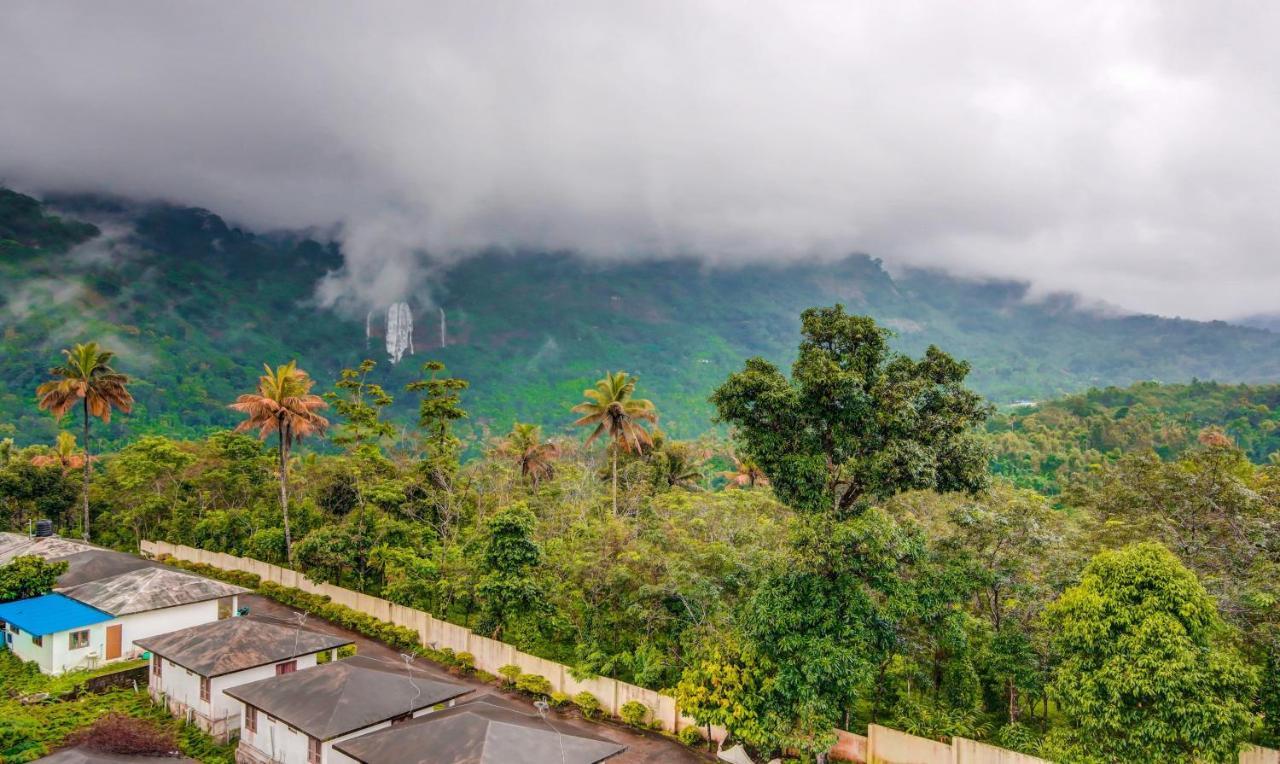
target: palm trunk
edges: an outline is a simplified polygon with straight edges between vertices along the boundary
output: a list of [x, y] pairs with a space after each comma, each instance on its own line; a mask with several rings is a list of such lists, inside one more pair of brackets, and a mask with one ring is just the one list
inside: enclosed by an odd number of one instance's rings
[[288, 505], [287, 449], [287, 439], [283, 426], [279, 430], [280, 489], [280, 500], [282, 512], [285, 538], [287, 562], [291, 568], [293, 563], [290, 525]]
[[612, 495], [613, 515], [616, 517], [618, 513], [618, 507], [617, 492], [618, 486], [617, 463], [617, 445], [613, 445], [612, 464]]
[[83, 507], [83, 518], [82, 537], [86, 542], [90, 540], [90, 507], [89, 502], [90, 468], [90, 419], [87, 395], [83, 400], [83, 429], [85, 456], [84, 460], [82, 493]]

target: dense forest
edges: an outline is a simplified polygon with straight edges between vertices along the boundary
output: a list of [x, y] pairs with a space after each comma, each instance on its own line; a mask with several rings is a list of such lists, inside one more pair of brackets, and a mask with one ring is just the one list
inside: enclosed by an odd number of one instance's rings
[[[894, 330], [894, 349], [918, 356], [932, 343], [972, 363], [969, 385], [997, 404], [1046, 399], [1087, 389], [1142, 381], [1187, 382], [1195, 378], [1248, 383], [1280, 378], [1280, 334], [1245, 327], [1086, 310], [1070, 297], [1029, 298], [1026, 284], [972, 281], [910, 269], [891, 276], [877, 260], [859, 254], [837, 262], [721, 267], [690, 260], [591, 262], [567, 253], [491, 252], [429, 265], [409, 301], [416, 328], [413, 351], [397, 365], [382, 364], [383, 383], [397, 388], [413, 380], [422, 357], [437, 358], [473, 383], [469, 417], [458, 429], [469, 448], [507, 429], [514, 420], [540, 424], [549, 434], [567, 435], [565, 404], [610, 369], [625, 368], [637, 376], [663, 408], [663, 429], [680, 438], [694, 438], [713, 427], [712, 390], [748, 356], [789, 364], [800, 340], [798, 314], [811, 305], [842, 303]], [[385, 305], [374, 305], [368, 340], [365, 309], [345, 313], [316, 306], [316, 284], [344, 267], [341, 250], [298, 234], [254, 234], [203, 210], [83, 196], [53, 197], [59, 217], [33, 198], [0, 188], [0, 417], [22, 445], [50, 441], [57, 435], [49, 419], [31, 411], [30, 392], [61, 347], [92, 339], [120, 351], [119, 366], [133, 378], [134, 414], [127, 428], [114, 422], [94, 431], [103, 447], [117, 447], [141, 433], [199, 439], [236, 421], [222, 404], [257, 376], [260, 359], [295, 359], [318, 379], [329, 380], [368, 357], [383, 360]], [[402, 427], [413, 421], [413, 406], [401, 399], [387, 416]], [[445, 345], [440, 344], [440, 308], [446, 317]]]

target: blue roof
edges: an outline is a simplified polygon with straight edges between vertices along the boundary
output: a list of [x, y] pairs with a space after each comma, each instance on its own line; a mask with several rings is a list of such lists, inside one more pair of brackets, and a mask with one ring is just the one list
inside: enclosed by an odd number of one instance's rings
[[32, 635], [43, 636], [99, 623], [114, 619], [111, 615], [57, 593], [53, 593], [37, 597], [14, 601], [0, 604], [0, 621], [5, 621]]

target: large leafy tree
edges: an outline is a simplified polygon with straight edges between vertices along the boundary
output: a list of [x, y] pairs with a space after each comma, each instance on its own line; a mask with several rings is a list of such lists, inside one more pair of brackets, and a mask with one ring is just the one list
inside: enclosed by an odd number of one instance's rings
[[321, 397], [310, 393], [314, 382], [307, 373], [297, 367], [295, 360], [273, 369], [267, 364], [254, 393], [241, 395], [229, 408], [245, 415], [246, 419], [236, 427], [237, 432], [257, 429], [260, 439], [265, 439], [274, 432], [278, 437], [279, 477], [279, 492], [283, 523], [286, 557], [292, 563], [292, 543], [289, 512], [288, 455], [291, 447], [299, 440], [309, 435], [323, 435], [330, 422], [316, 412], [328, 406]]
[[1168, 549], [1156, 542], [1146, 542], [1099, 554], [1089, 563], [1079, 584], [1067, 590], [1045, 613], [1060, 662], [1053, 683], [1053, 694], [1067, 724], [1059, 736], [1057, 757], [1072, 760], [1116, 762], [1143, 761], [1194, 761], [1233, 762], [1257, 719], [1249, 711], [1258, 676], [1228, 643], [1230, 636], [1211, 598], [1195, 576]]
[[742, 451], [762, 467], [780, 500], [801, 511], [856, 512], [874, 501], [911, 488], [976, 491], [987, 483], [986, 454], [972, 430], [985, 419], [988, 410], [979, 395], [963, 387], [969, 366], [932, 346], [918, 362], [889, 348], [889, 333], [868, 317], [847, 314], [842, 306], [812, 308], [802, 312], [802, 339], [790, 380], [771, 362], [753, 357], [711, 395], [720, 419], [735, 426]]
[[519, 617], [542, 610], [545, 605], [544, 593], [532, 574], [542, 560], [542, 551], [532, 537], [537, 519], [524, 504], [516, 504], [495, 515], [487, 524], [482, 559], [483, 574], [477, 589], [481, 610], [478, 629], [496, 639]]
[[89, 485], [91, 472], [90, 448], [90, 420], [96, 417], [109, 424], [113, 408], [128, 414], [132, 409], [133, 399], [127, 388], [130, 378], [112, 369], [113, 352], [100, 348], [95, 341], [76, 345], [62, 351], [65, 358], [63, 365], [52, 368], [49, 372], [53, 379], [42, 384], [36, 390], [39, 408], [50, 412], [59, 419], [76, 406], [81, 407], [85, 450], [83, 469], [82, 504], [83, 515], [82, 536], [87, 541], [90, 537]]
[[0, 602], [24, 599], [46, 594], [52, 590], [59, 576], [66, 572], [69, 563], [62, 561], [48, 561], [36, 556], [21, 556], [0, 567]]
[[617, 515], [618, 456], [620, 451], [639, 453], [652, 445], [652, 437], [644, 426], [645, 422], [656, 423], [659, 417], [656, 408], [651, 401], [634, 397], [637, 379], [623, 371], [609, 372], [591, 389], [585, 390], [583, 394], [586, 400], [573, 407], [572, 412], [583, 415], [574, 422], [574, 426], [594, 426], [586, 442], [588, 446], [603, 435], [609, 439], [611, 446], [612, 468], [612, 497], [613, 513]]

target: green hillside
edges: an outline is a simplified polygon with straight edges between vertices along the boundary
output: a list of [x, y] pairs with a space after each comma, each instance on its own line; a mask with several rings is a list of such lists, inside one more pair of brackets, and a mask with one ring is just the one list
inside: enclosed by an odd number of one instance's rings
[[[481, 254], [444, 269], [426, 293], [411, 300], [416, 326], [415, 353], [393, 368], [387, 362], [380, 335], [366, 348], [364, 316], [341, 316], [310, 303], [317, 280], [342, 263], [337, 248], [292, 235], [258, 235], [238, 229], [208, 211], [78, 197], [57, 199], [61, 219], [28, 197], [0, 189], [0, 427], [21, 442], [47, 442], [55, 425], [34, 409], [32, 392], [63, 345], [94, 338], [119, 351], [119, 368], [135, 377], [136, 412], [127, 422], [128, 431], [196, 435], [234, 421], [223, 405], [251, 385], [263, 362], [296, 358], [327, 388], [341, 369], [369, 356], [380, 361], [379, 380], [395, 391], [416, 376], [421, 361], [436, 357], [473, 383], [466, 402], [473, 415], [469, 435], [508, 428], [515, 417], [563, 430], [581, 390], [608, 368], [624, 368], [640, 375], [642, 392], [662, 410], [664, 428], [679, 436], [693, 436], [710, 426], [709, 391], [752, 354], [785, 363], [797, 344], [799, 312], [805, 307], [840, 302], [896, 328], [899, 348], [916, 354], [933, 342], [973, 364], [972, 385], [996, 402], [1047, 398], [1092, 387], [1155, 380], [1262, 381], [1280, 379], [1280, 335], [1257, 329], [1144, 316], [1116, 317], [1080, 310], [1069, 297], [1029, 302], [1024, 284], [972, 281], [918, 270], [892, 278], [875, 258], [856, 256], [831, 264], [711, 268], [688, 259], [600, 265], [561, 253]], [[119, 419], [100, 431], [107, 443], [118, 442], [126, 425]], [[447, 314], [448, 346], [440, 348], [438, 306]], [[413, 402], [402, 395], [395, 412], [407, 420]]]

